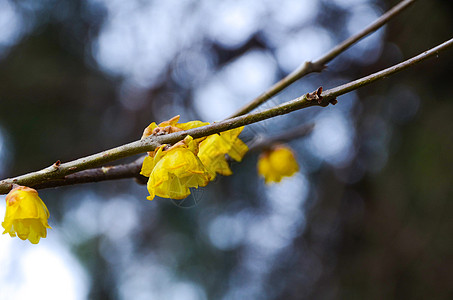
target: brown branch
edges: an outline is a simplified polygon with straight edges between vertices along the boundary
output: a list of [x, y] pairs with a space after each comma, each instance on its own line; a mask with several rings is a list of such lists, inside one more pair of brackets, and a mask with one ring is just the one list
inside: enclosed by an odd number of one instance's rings
[[84, 170], [94, 168], [102, 165], [108, 162], [153, 150], [157, 147], [163, 144], [173, 144], [190, 134], [193, 138], [198, 138], [243, 126], [312, 106], [325, 106], [336, 103], [336, 97], [389, 76], [418, 63], [434, 55], [438, 55], [440, 51], [444, 50], [453, 45], [453, 38], [442, 44], [406, 61], [381, 71], [335, 88], [322, 92], [322, 88], [272, 108], [267, 109], [260, 112], [253, 113], [233, 118], [201, 127], [160, 136], [153, 136], [108, 150], [72, 161], [65, 163], [60, 163], [59, 161], [51, 166], [42, 170], [33, 172], [13, 178], [5, 179], [0, 182], [0, 194], [5, 194], [12, 188], [13, 184], [18, 184], [28, 186], [34, 186], [54, 179], [63, 178], [68, 175]]
[[346, 50], [355, 43], [364, 37], [375, 31], [385, 24], [391, 19], [413, 4], [416, 0], [405, 0], [395, 6], [363, 30], [355, 35], [347, 39], [317, 60], [312, 62], [308, 61], [301, 65], [295, 70], [275, 84], [265, 92], [260, 95], [233, 114], [231, 117], [236, 117], [248, 113], [271, 98], [296, 81], [308, 74], [315, 72], [320, 72], [326, 68], [326, 64]]
[[140, 174], [141, 167], [145, 156], [142, 156], [131, 163], [85, 170], [59, 178], [31, 186], [36, 189], [40, 189], [51, 188], [70, 185], [87, 183], [130, 178], [136, 178], [141, 183], [148, 178], [141, 175]]
[[[91, 169], [82, 171], [49, 181], [36, 185], [30, 186], [36, 189], [41, 189], [58, 187], [70, 185], [96, 182], [131, 178], [135, 178], [138, 183], [145, 185], [148, 179], [140, 174], [142, 164], [146, 155], [140, 157], [131, 163], [98, 168]], [[306, 136], [313, 130], [314, 126], [312, 123], [294, 128], [282, 134], [268, 137], [260, 137], [249, 146], [249, 152], [259, 151], [276, 143], [283, 143]]]

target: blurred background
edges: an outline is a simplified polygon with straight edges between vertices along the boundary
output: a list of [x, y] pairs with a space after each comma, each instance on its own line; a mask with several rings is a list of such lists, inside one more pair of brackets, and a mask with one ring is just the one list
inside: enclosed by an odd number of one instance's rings
[[[247, 127], [241, 136], [247, 143], [259, 135], [275, 135], [300, 124], [313, 122], [316, 128], [309, 136], [291, 141], [300, 165], [300, 172], [278, 184], [266, 186], [256, 172], [257, 153], [249, 153], [241, 163], [232, 164], [233, 176], [223, 177], [195, 192], [188, 205], [178, 205], [167, 199], [146, 200], [147, 188], [131, 179], [42, 190], [40, 194], [51, 212], [49, 236], [37, 245], [0, 235], [0, 299], [269, 299], [451, 299], [453, 295], [453, 187], [453, 98], [452, 79], [453, 54], [450, 50], [407, 71], [339, 98], [336, 106], [306, 109]], [[160, 122], [180, 113], [182, 122], [191, 120], [216, 121], [227, 117], [306, 60], [315, 60], [332, 47], [372, 22], [398, 1], [360, 0], [320, 0], [152, 1], [0, 0], [0, 178], [12, 177], [51, 165], [55, 160], [67, 161], [139, 139], [143, 129], [153, 121]], [[453, 3], [449, 1], [419, 1], [397, 18], [332, 61], [324, 72], [307, 76], [263, 105], [269, 107], [322, 87], [330, 88], [395, 64], [451, 38], [453, 30]], [[0, 197], [0, 214], [5, 210], [4, 195]]]

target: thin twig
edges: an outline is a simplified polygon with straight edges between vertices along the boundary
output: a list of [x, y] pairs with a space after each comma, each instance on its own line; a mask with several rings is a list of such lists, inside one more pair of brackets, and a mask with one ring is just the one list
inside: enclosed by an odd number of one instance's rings
[[387, 77], [410, 67], [432, 56], [437, 55], [442, 51], [452, 46], [453, 44], [453, 38], [441, 44], [416, 56], [398, 64], [383, 70], [359, 79], [337, 87], [324, 92], [322, 96], [328, 100], [333, 99], [338, 96], [372, 83], [378, 80], [383, 79]]
[[304, 63], [295, 70], [279, 81], [266, 91], [237, 111], [230, 117], [236, 117], [248, 113], [271, 98], [296, 81], [308, 74], [315, 72], [320, 72], [326, 68], [326, 64], [346, 50], [355, 43], [364, 37], [375, 31], [388, 22], [392, 18], [400, 13], [416, 1], [417, 0], [406, 0], [401, 2], [388, 11], [374, 22], [360, 32], [344, 41], [314, 62], [308, 61]]
[[257, 112], [229, 119], [209, 125], [160, 136], [153, 136], [92, 155], [69, 162], [63, 164], [58, 161], [51, 166], [40, 171], [33, 172], [13, 178], [7, 179], [0, 181], [0, 194], [6, 193], [11, 189], [13, 184], [18, 184], [28, 186], [32, 186], [43, 183], [50, 180], [60, 178], [84, 170], [97, 167], [109, 162], [122, 158], [153, 150], [157, 147], [163, 144], [172, 144], [184, 138], [185, 136], [190, 135], [194, 138], [198, 138], [243, 126], [312, 106], [325, 106], [336, 103], [336, 97], [389, 76], [418, 63], [434, 55], [438, 55], [440, 51], [444, 50], [453, 45], [453, 38], [438, 46], [426, 51], [419, 55], [394, 66], [338, 87], [322, 92], [322, 88], [272, 108]]

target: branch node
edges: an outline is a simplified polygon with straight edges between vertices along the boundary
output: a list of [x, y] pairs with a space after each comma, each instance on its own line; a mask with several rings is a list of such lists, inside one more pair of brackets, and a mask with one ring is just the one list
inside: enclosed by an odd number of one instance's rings
[[52, 166], [53, 169], [57, 170], [61, 164], [61, 161], [59, 160], [57, 160]]
[[304, 64], [304, 65], [303, 69], [306, 70], [308, 71], [306, 72], [312, 72], [315, 68], [314, 69], [314, 64], [310, 61], [306, 61]]
[[317, 90], [311, 93], [307, 93], [306, 95], [306, 99], [307, 101], [311, 101], [316, 100], [316, 102], [320, 105], [322, 105], [322, 101], [323, 97], [321, 96], [323, 88], [321, 87], [320, 86]]
[[109, 170], [113, 168], [113, 166], [109, 166], [105, 167], [102, 167], [101, 169], [104, 174], [107, 174]]

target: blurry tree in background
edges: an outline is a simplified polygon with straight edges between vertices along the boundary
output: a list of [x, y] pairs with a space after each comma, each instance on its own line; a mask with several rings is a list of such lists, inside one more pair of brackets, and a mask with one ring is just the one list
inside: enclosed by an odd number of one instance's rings
[[[57, 235], [59, 245], [70, 249], [85, 269], [87, 296], [92, 299], [383, 299], [423, 298], [448, 299], [453, 297], [453, 238], [453, 173], [453, 91], [451, 87], [453, 58], [450, 51], [389, 79], [340, 97], [337, 106], [306, 109], [246, 127], [243, 136], [248, 142], [258, 135], [276, 134], [301, 123], [315, 122], [316, 127], [309, 137], [292, 141], [302, 171], [278, 185], [266, 186], [256, 174], [256, 153], [250, 153], [241, 164], [233, 164], [233, 176], [220, 178], [195, 193], [196, 206], [184, 209], [165, 199], [146, 201], [147, 190], [130, 179], [39, 191], [51, 213], [49, 236]], [[0, 0], [0, 173], [2, 179], [48, 166], [57, 160], [66, 161], [138, 139], [143, 129], [153, 121], [160, 122], [180, 113], [182, 120], [216, 121], [225, 118], [305, 61], [317, 58], [341, 41], [360, 30], [397, 2], [376, 0], [194, 1], [64, 1]], [[406, 12], [332, 61], [326, 71], [308, 76], [269, 101], [265, 107], [280, 103], [322, 86], [330, 88], [389, 66], [451, 38], [453, 9], [451, 1], [418, 1]], [[7, 275], [10, 281], [21, 276], [0, 272], [0, 290]], [[0, 246], [9, 238], [1, 236]], [[46, 240], [34, 247], [45, 247]], [[13, 256], [20, 261], [20, 251]]]

